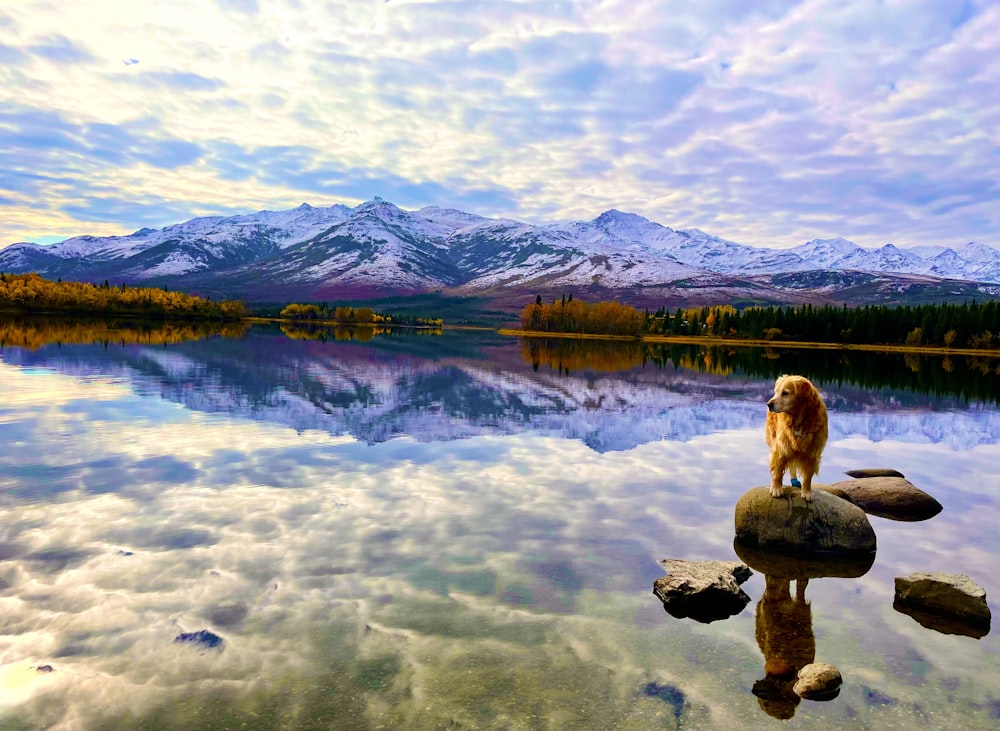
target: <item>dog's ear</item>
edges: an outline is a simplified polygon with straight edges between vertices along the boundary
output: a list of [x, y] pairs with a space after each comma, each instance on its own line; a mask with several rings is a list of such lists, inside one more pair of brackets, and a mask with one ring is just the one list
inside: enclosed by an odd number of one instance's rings
[[802, 404], [801, 412], [804, 416], [803, 427], [806, 431], [819, 431], [826, 419], [826, 409], [818, 389], [808, 380], [803, 379], [799, 384], [799, 390], [796, 395], [796, 401], [801, 400]]

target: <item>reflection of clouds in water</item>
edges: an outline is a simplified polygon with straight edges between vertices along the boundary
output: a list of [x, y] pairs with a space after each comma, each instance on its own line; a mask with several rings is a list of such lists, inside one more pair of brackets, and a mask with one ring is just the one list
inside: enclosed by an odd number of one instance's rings
[[[0, 681], [21, 689], [2, 697], [33, 725], [72, 729], [92, 727], [99, 712], [114, 716], [116, 729], [135, 725], [124, 716], [157, 717], [164, 726], [191, 725], [190, 708], [209, 714], [226, 707], [258, 727], [339, 715], [393, 727], [516, 726], [537, 715], [556, 727], [575, 721], [588, 727], [653, 726], [676, 709], [640, 692], [651, 681], [684, 689], [687, 719], [709, 727], [739, 727], [757, 706], [750, 693], [729, 693], [759, 677], [759, 660], [748, 615], [708, 628], [668, 621], [649, 592], [658, 557], [730, 558], [733, 502], [746, 488], [766, 482], [766, 456], [760, 429], [721, 432], [681, 442], [653, 442], [622, 452], [599, 454], [580, 441], [526, 435], [425, 443], [403, 438], [372, 447], [323, 433], [206, 416], [157, 402], [172, 420], [84, 424], [53, 408], [31, 421], [31, 453], [0, 444], [3, 465], [86, 465], [57, 500], [32, 503], [27, 493], [6, 495], [0, 505], [0, 616], [6, 641], [0, 648]], [[916, 460], [939, 480], [926, 453], [954, 457], [944, 445], [868, 444], [855, 439], [831, 443], [821, 479], [834, 482], [843, 468]], [[918, 547], [917, 560], [973, 555], [947, 513], [924, 526], [901, 526], [914, 535], [932, 532]], [[847, 667], [892, 685], [893, 673], [863, 654], [872, 634], [848, 617]], [[877, 596], [915, 550], [882, 538], [897, 533], [879, 524], [881, 577], [858, 585]], [[813, 585], [817, 619], [840, 610], [843, 581]], [[222, 651], [173, 645], [175, 635], [206, 627], [225, 637]], [[984, 473], [996, 449], [968, 452], [962, 474]], [[15, 424], [37, 412], [22, 381], [21, 401], [7, 412]], [[892, 637], [912, 630], [884, 611], [874, 626]], [[43, 662], [54, 665], [52, 674], [24, 674]], [[840, 652], [820, 636], [820, 651]], [[862, 595], [858, 611], [872, 608]], [[953, 520], [969, 520], [960, 508]]]
[[81, 400], [96, 401], [115, 400], [132, 393], [128, 384], [102, 379], [77, 378], [62, 376], [45, 369], [16, 368], [0, 362], [0, 380], [4, 385], [4, 399], [0, 407], [5, 411], [30, 405], [36, 409], [46, 407], [53, 409], [69, 402]]

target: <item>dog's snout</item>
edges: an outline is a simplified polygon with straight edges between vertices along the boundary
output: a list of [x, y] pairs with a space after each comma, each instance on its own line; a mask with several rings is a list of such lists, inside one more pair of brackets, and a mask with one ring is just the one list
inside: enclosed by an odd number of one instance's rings
[[772, 412], [775, 411], [775, 405], [773, 401], [774, 400], [770, 400], [766, 402], [767, 409]]

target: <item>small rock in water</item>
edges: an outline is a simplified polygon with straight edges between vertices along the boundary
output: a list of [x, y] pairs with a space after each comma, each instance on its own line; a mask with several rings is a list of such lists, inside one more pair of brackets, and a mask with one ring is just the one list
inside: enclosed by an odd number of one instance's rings
[[[949, 634], [962, 634], [980, 638], [990, 631], [991, 613], [987, 603], [985, 590], [966, 575], [935, 573], [914, 573], [904, 577], [895, 577], [895, 587], [894, 608], [911, 616], [924, 626]], [[939, 620], [952, 620], [949, 624]]]
[[40, 665], [35, 668], [36, 672], [41, 673], [49, 673], [54, 672], [54, 668], [50, 665], [46, 664], [44, 665]]
[[670, 575], [654, 582], [653, 591], [662, 602], [666, 611], [676, 618], [689, 618], [705, 623], [727, 618], [741, 612], [750, 601], [749, 596], [738, 587], [753, 574], [749, 567], [738, 562], [720, 561], [690, 561], [675, 559], [664, 559], [658, 562]]
[[832, 665], [825, 663], [813, 663], [800, 668], [793, 690], [799, 697], [810, 700], [831, 700], [839, 694], [842, 678], [840, 671]]
[[196, 645], [210, 649], [222, 647], [224, 643], [223, 638], [208, 630], [201, 630], [196, 632], [186, 633], [182, 633], [174, 639], [174, 643], [184, 643]]
[[905, 476], [897, 470], [884, 468], [866, 468], [847, 471], [844, 473], [851, 477], [860, 479], [876, 477], [894, 477], [903, 478]]

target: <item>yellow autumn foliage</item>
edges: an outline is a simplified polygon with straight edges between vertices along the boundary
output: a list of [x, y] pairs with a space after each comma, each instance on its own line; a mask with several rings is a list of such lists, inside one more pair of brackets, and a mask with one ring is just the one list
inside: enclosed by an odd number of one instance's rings
[[81, 282], [51, 281], [31, 272], [31, 274], [0, 274], [0, 310], [34, 313], [106, 314], [135, 316], [149, 318], [185, 318], [235, 320], [247, 316], [247, 311], [242, 302], [231, 300], [218, 302], [188, 294], [149, 287], [112, 286], [108, 284], [98, 285]]

